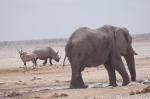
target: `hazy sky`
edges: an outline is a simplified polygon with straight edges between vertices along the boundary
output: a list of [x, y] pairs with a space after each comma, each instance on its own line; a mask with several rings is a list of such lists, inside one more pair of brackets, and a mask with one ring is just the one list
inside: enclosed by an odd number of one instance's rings
[[83, 26], [87, 26], [91, 28], [97, 28], [103, 25], [107, 24], [119, 26], [124, 26], [128, 28], [131, 34], [147, 33], [150, 32], [150, 0], [0, 0], [0, 41], [13, 40], [22, 40], [35, 39], [54, 38], [69, 37], [76, 28]]

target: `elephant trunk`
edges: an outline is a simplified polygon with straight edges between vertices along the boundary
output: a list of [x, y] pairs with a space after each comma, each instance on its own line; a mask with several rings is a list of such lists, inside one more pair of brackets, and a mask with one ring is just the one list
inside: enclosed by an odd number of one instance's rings
[[125, 59], [129, 70], [131, 76], [131, 80], [134, 81], [136, 80], [136, 75], [135, 64], [134, 53], [130, 52], [128, 52], [127, 55], [124, 56]]

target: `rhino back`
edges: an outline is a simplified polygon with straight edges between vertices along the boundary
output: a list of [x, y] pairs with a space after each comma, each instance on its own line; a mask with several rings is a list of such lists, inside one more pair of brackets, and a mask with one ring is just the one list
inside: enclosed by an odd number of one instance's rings
[[32, 52], [36, 54], [38, 58], [43, 59], [47, 58], [52, 56], [49, 50], [45, 48], [46, 49], [37, 49]]

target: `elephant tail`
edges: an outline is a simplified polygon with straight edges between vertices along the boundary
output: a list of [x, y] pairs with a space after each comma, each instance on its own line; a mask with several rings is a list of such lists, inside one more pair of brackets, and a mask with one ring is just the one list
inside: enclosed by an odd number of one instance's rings
[[65, 65], [65, 61], [67, 57], [71, 57], [71, 54], [72, 42], [70, 41], [69, 40], [65, 48], [65, 55], [63, 63], [63, 68]]

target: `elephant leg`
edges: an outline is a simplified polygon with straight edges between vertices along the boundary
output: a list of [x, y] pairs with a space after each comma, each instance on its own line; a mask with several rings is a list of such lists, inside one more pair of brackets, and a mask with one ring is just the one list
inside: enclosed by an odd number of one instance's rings
[[46, 58], [43, 63], [43, 65], [44, 67], [47, 63], [47, 58]]
[[112, 66], [114, 66], [114, 67], [121, 76], [123, 80], [122, 86], [123, 85], [124, 86], [129, 84], [130, 83], [128, 74], [123, 63], [122, 59], [121, 58], [120, 51], [118, 50], [118, 46], [116, 45], [116, 41], [115, 41], [113, 46], [112, 47], [112, 52], [110, 54], [110, 61]]
[[86, 88], [89, 87], [84, 84], [81, 72], [82, 71], [80, 67], [80, 65], [71, 65], [72, 71], [72, 76], [71, 81], [70, 88]]
[[108, 73], [109, 79], [109, 86], [113, 86], [113, 87], [117, 86], [116, 79], [115, 68], [109, 63], [111, 62], [106, 62], [104, 65]]
[[123, 79], [123, 84], [122, 85], [124, 86], [130, 83], [128, 74], [126, 70], [122, 60], [121, 57], [122, 56], [119, 56], [116, 61], [114, 65], [115, 67], [115, 68], [122, 77]]
[[52, 58], [49, 58], [49, 61], [50, 65], [53, 65], [52, 60]]

